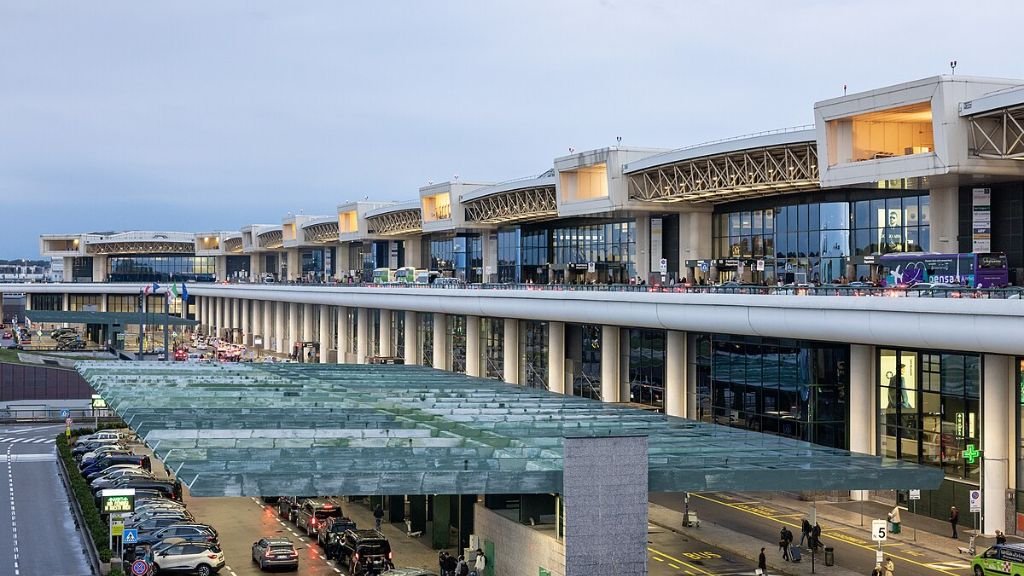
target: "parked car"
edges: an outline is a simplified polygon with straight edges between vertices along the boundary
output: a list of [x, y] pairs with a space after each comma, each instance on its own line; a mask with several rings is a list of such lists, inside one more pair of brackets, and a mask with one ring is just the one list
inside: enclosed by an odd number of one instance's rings
[[158, 552], [153, 555], [153, 565], [155, 573], [167, 572], [188, 573], [195, 574], [199, 576], [209, 576], [219, 571], [225, 564], [225, 558], [223, 552], [218, 544], [189, 542], [172, 545]]
[[252, 560], [259, 565], [260, 570], [283, 567], [298, 571], [298, 554], [292, 542], [286, 539], [276, 539], [262, 538], [252, 544]]
[[87, 478], [91, 473], [98, 472], [105, 470], [111, 466], [117, 464], [132, 464], [142, 466], [143, 457], [136, 455], [111, 455], [98, 458], [87, 466], [82, 468], [82, 474]]
[[203, 542], [218, 543], [218, 533], [211, 526], [197, 523], [180, 523], [171, 525], [153, 532], [144, 536], [139, 536], [138, 543], [144, 545], [152, 545], [172, 539], [176, 539], [179, 543], [186, 542]]
[[185, 523], [187, 520], [181, 518], [176, 516], [164, 516], [160, 517], [152, 517], [140, 522], [132, 524], [125, 524], [125, 528], [132, 528], [137, 529], [140, 536], [151, 533], [166, 527], [177, 524]]
[[337, 559], [340, 564], [348, 566], [348, 576], [361, 576], [365, 574], [378, 574], [394, 567], [393, 556], [389, 541], [378, 530], [347, 530], [339, 541], [339, 545], [334, 551], [333, 557]]
[[301, 502], [307, 499], [307, 497], [303, 497], [285, 496], [286, 497], [281, 497], [278, 503], [278, 512], [279, 516], [292, 522], [296, 522], [299, 508], [301, 506]]
[[330, 518], [320, 524], [317, 533], [317, 538], [318, 544], [326, 550], [330, 541], [340, 539], [346, 530], [353, 530], [357, 529], [356, 523], [349, 518], [342, 516], [343, 517]]
[[91, 474], [87, 476], [85, 476], [86, 480], [90, 482], [98, 478], [117, 470], [124, 470], [131, 469], [145, 472], [140, 465], [130, 464], [116, 464], [105, 469]]
[[307, 536], [312, 536], [318, 532], [319, 527], [328, 519], [342, 517], [342, 512], [341, 503], [331, 499], [311, 498], [303, 501], [297, 512], [296, 526], [304, 530]]
[[94, 489], [111, 487], [116, 481], [123, 477], [146, 478], [154, 479], [152, 474], [141, 469], [136, 469], [127, 468], [123, 469], [118, 469], [104, 474], [90, 481], [90, 487]]

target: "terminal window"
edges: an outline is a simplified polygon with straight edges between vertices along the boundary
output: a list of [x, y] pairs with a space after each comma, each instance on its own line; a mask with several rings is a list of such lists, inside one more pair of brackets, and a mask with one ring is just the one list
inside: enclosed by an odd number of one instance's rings
[[901, 156], [934, 152], [934, 139], [930, 101], [860, 114], [827, 122], [827, 141], [829, 166]]

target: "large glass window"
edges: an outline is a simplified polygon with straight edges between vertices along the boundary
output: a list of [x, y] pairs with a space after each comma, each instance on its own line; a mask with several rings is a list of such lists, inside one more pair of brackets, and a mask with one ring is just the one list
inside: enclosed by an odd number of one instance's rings
[[631, 402], [664, 408], [665, 344], [665, 331], [661, 330], [637, 329], [630, 329], [629, 372]]
[[977, 355], [945, 354], [881, 348], [878, 353], [880, 443], [881, 453], [886, 456], [942, 468], [946, 476], [978, 481], [980, 459], [971, 465], [961, 456], [969, 443], [980, 447], [980, 363]]
[[484, 365], [483, 374], [488, 378], [503, 379], [504, 347], [504, 320], [499, 318], [481, 318], [481, 334], [484, 341], [482, 347], [484, 358]]
[[421, 313], [418, 314], [419, 323], [418, 329], [421, 346], [421, 365], [430, 367], [433, 367], [433, 321], [434, 319], [432, 313]]
[[924, 195], [882, 199], [862, 200], [854, 203], [853, 216], [853, 251], [855, 255], [883, 254], [893, 252], [912, 252], [927, 251], [930, 240], [929, 197]]
[[[584, 283], [594, 281], [600, 283], [627, 283], [636, 276], [637, 250], [636, 246], [637, 238], [635, 220], [619, 222], [560, 227], [552, 231], [552, 245], [554, 276], [551, 280], [557, 283]], [[590, 263], [594, 263], [594, 272], [590, 272]]]
[[849, 387], [849, 346], [828, 343], [722, 335], [699, 335], [698, 339], [697, 390], [698, 416], [706, 421], [790, 437], [837, 448], [847, 448], [847, 402]]
[[160, 255], [136, 255], [134, 256], [112, 256], [108, 258], [108, 279], [112, 282], [169, 282], [173, 281], [212, 282], [216, 280], [215, 257]]
[[467, 350], [466, 341], [466, 317], [462, 315], [447, 315], [447, 334], [449, 349], [451, 352], [451, 371], [466, 374], [466, 354]]
[[522, 263], [520, 257], [520, 228], [500, 229], [497, 234], [497, 281], [503, 283], [519, 283], [521, 279], [520, 267]]
[[521, 356], [520, 369], [520, 384], [527, 387], [542, 388], [546, 389], [548, 385], [548, 323], [543, 321], [529, 320], [521, 320], [520, 325], [520, 352]]
[[600, 400], [601, 396], [601, 325], [590, 325], [586, 324], [581, 326], [581, 340], [580, 365], [574, 370], [573, 381], [573, 395]]
[[93, 257], [74, 257], [72, 265], [72, 282], [92, 282], [93, 278]]
[[34, 310], [63, 311], [63, 296], [60, 294], [29, 294], [31, 309]]

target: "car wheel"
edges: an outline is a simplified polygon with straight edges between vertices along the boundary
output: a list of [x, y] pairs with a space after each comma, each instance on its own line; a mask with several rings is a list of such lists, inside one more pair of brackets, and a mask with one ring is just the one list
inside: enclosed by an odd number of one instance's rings
[[974, 572], [975, 576], [984, 576], [984, 573], [980, 565], [975, 565], [974, 568]]
[[205, 564], [201, 564], [197, 567], [196, 574], [199, 576], [210, 576], [212, 573], [210, 566]]
[[153, 566], [153, 574], [159, 574], [161, 570], [161, 569], [158, 565], [154, 563]]

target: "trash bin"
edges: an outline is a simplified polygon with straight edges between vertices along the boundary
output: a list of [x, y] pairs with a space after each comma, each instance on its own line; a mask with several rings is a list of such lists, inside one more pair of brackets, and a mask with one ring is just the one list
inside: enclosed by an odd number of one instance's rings
[[825, 566], [829, 567], [834, 566], [835, 559], [834, 556], [834, 548], [825, 546], [824, 549], [824, 560]]
[[889, 534], [901, 534], [901, 523], [889, 521]]

